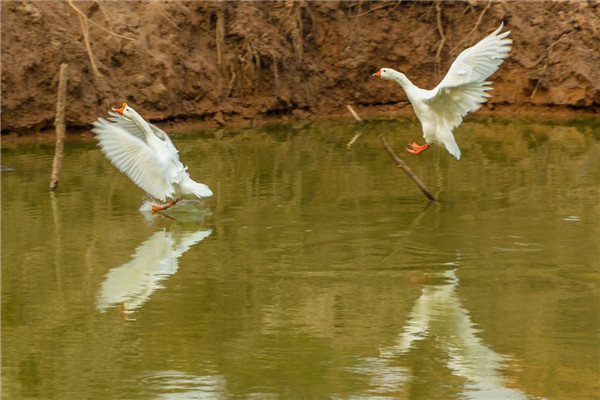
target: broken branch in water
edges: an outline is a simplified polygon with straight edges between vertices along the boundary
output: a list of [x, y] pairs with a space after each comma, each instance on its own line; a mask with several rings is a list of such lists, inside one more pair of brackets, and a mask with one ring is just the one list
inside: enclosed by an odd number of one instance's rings
[[[406, 164], [403, 160], [398, 157], [390, 147], [382, 134], [380, 134], [379, 137], [384, 147], [391, 157], [394, 162], [406, 173], [421, 190], [427, 198], [433, 201], [437, 201], [437, 200], [430, 191], [426, 188], [422, 182], [410, 168]], [[350, 105], [346, 105], [348, 109], [353, 116], [362, 127], [364, 127], [364, 122], [358, 115]], [[362, 132], [357, 133], [347, 145], [347, 147], [350, 147], [362, 133]]]
[[437, 201], [437, 200], [414, 173], [394, 152], [389, 146], [382, 133], [379, 137], [384, 147], [387, 151], [393, 160], [413, 181], [429, 199], [433, 201]]
[[[347, 105], [347, 107], [350, 112], [359, 124], [360, 124], [361, 128], [364, 128], [364, 122], [358, 115], [350, 105]], [[354, 143], [362, 134], [362, 130], [358, 132], [354, 135], [354, 136], [347, 144], [347, 148], [350, 148]]]

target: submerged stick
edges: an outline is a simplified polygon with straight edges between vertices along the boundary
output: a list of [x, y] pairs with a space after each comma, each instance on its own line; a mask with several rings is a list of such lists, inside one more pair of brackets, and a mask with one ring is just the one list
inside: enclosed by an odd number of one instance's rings
[[[380, 134], [379, 137], [384, 147], [391, 157], [394, 162], [402, 169], [430, 200], [437, 201], [437, 200], [430, 191], [426, 188], [422, 182], [416, 175], [407, 165], [403, 160], [398, 157], [390, 147], [382, 134]], [[347, 107], [350, 112], [360, 125], [364, 127], [365, 123], [364, 122], [350, 105], [347, 105]], [[347, 145], [348, 148], [355, 142], [362, 133], [362, 131], [355, 135]]]
[[391, 157], [394, 162], [405, 172], [429, 199], [433, 201], [438, 201], [425, 186], [422, 182], [406, 164], [405, 162], [398, 157], [390, 147], [382, 134], [380, 134], [379, 137], [384, 147], [387, 151]]
[[67, 80], [67, 64], [63, 63], [60, 67], [58, 92], [57, 99], [55, 123], [56, 137], [55, 153], [53, 161], [53, 166], [49, 189], [52, 190], [56, 190], [58, 186], [60, 172], [62, 165], [62, 160], [64, 144], [65, 130], [65, 124], [64, 120], [66, 96]]

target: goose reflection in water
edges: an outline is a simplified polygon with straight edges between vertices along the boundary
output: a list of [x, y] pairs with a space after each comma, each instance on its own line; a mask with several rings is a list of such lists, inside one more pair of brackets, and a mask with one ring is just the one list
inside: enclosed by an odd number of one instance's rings
[[438, 349], [447, 355], [445, 366], [457, 376], [464, 378], [467, 382], [461, 395], [467, 399], [528, 399], [532, 398], [518, 389], [507, 387], [508, 381], [501, 373], [506, 369], [509, 358], [495, 352], [477, 336], [478, 330], [470, 318], [468, 311], [463, 308], [455, 290], [459, 283], [455, 269], [440, 273], [428, 274], [428, 278], [437, 281], [443, 279], [444, 283], [425, 285], [420, 296], [415, 303], [410, 313], [409, 318], [394, 344], [380, 349], [380, 358], [365, 360], [368, 364], [358, 370], [371, 376], [374, 385], [384, 389], [393, 386], [397, 389], [410, 384], [413, 377], [409, 367], [392, 366], [397, 360], [416, 348], [421, 340], [428, 338], [434, 338]]
[[144, 304], [155, 290], [161, 287], [160, 282], [176, 272], [178, 268], [178, 259], [193, 246], [210, 235], [213, 230], [201, 230], [190, 232], [169, 232], [162, 230], [157, 232], [136, 248], [131, 260], [122, 266], [114, 268], [108, 272], [97, 297], [97, 309], [101, 312], [105, 312], [108, 308], [118, 305], [122, 306], [125, 313], [131, 313]]

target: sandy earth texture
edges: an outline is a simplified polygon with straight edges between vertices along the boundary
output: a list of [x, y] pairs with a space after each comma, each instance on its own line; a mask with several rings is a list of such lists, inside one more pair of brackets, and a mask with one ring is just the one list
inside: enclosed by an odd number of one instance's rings
[[482, 112], [527, 113], [539, 110], [596, 113], [600, 108], [600, 1], [558, 1], [368, 2], [288, 1], [266, 2], [137, 2], [91, 1], [30, 2], [2, 1], [1, 5], [1, 117], [1, 132], [30, 132], [53, 127], [60, 63], [69, 64], [67, 122], [70, 127], [86, 127], [111, 106], [127, 101], [145, 116], [156, 121], [212, 121], [219, 124], [265, 118], [303, 118], [346, 113], [345, 104], [355, 104], [361, 111], [389, 113], [409, 111], [407, 98], [398, 86], [370, 76], [382, 66], [401, 70], [419, 86], [430, 89], [437, 84], [455, 57], [466, 47], [471, 46], [504, 22], [514, 41], [513, 52], [495, 75], [493, 96]]

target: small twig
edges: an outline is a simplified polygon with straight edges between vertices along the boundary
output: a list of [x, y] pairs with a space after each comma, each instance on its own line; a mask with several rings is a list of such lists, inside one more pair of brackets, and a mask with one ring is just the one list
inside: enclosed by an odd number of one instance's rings
[[83, 38], [87, 53], [91, 63], [92, 68], [96, 76], [102, 77], [103, 76], [99, 71], [96, 64], [89, 39], [89, 35], [88, 18], [73, 4], [71, 0], [67, 0], [67, 2], [73, 9], [77, 11], [80, 22]]
[[278, 59], [277, 54], [274, 50], [270, 50], [269, 53], [271, 54], [273, 71], [274, 83], [276, 89], [279, 89], [279, 78], [278, 63]]
[[533, 90], [530, 96], [530, 99], [533, 99], [539, 88], [541, 83], [541, 78], [548, 66], [549, 61], [553, 51], [553, 47], [564, 37], [562, 35], [561, 37], [551, 44], [548, 49], [547, 55], [546, 55], [544, 64], [540, 72], [540, 79], [538, 79], [536, 85]]
[[236, 79], [236, 75], [235, 73], [233, 64], [228, 65], [230, 66], [231, 78], [228, 84], [228, 88], [226, 98], [230, 97], [230, 96], [232, 92], [234, 83]]
[[182, 28], [178, 26], [177, 22], [170, 16], [165, 12], [162, 6], [163, 3], [154, 2], [158, 8], [159, 11], [166, 20], [175, 28], [179, 30], [182, 30]]
[[395, 3], [399, 3], [400, 1], [396, 2], [390, 3], [384, 3], [384, 4], [373, 8], [368, 10], [367, 11], [360, 14], [358, 14], [354, 17], [357, 18], [363, 16], [369, 13], [382, 8], [385, 8], [391, 5], [398, 5]]
[[68, 4], [79, 14], [80, 18], [82, 17], [84, 18], [100, 29], [114, 36], [124, 39], [132, 41], [135, 41], [135, 39], [130, 37], [125, 36], [112, 31], [106, 28], [92, 20], [91, 20], [80, 10], [72, 3], [72, 0], [67, 0]]
[[57, 96], [56, 115], [55, 120], [56, 138], [55, 153], [53, 161], [53, 166], [49, 189], [52, 190], [56, 190], [58, 186], [60, 172], [62, 165], [65, 131], [65, 124], [64, 119], [66, 98], [67, 78], [67, 71], [68, 65], [64, 62], [60, 67], [58, 92]]
[[[351, 106], [352, 105], [347, 105], [348, 110], [349, 110], [353, 117], [354, 117], [361, 127], [361, 128], [364, 128], [364, 121], [362, 120]], [[360, 131], [356, 133], [353, 137], [347, 144], [347, 148], [350, 148], [362, 134], [362, 129]]]
[[437, 200], [414, 173], [394, 152], [390, 147], [382, 134], [380, 134], [379, 137], [384, 147], [387, 151], [395, 163], [410, 177], [426, 196], [428, 198], [433, 201], [437, 201]]
[[349, 110], [352, 115], [357, 121], [361, 126], [361, 127], [365, 125], [364, 121], [361, 119], [352, 107], [351, 105], [347, 105], [348, 110]]

